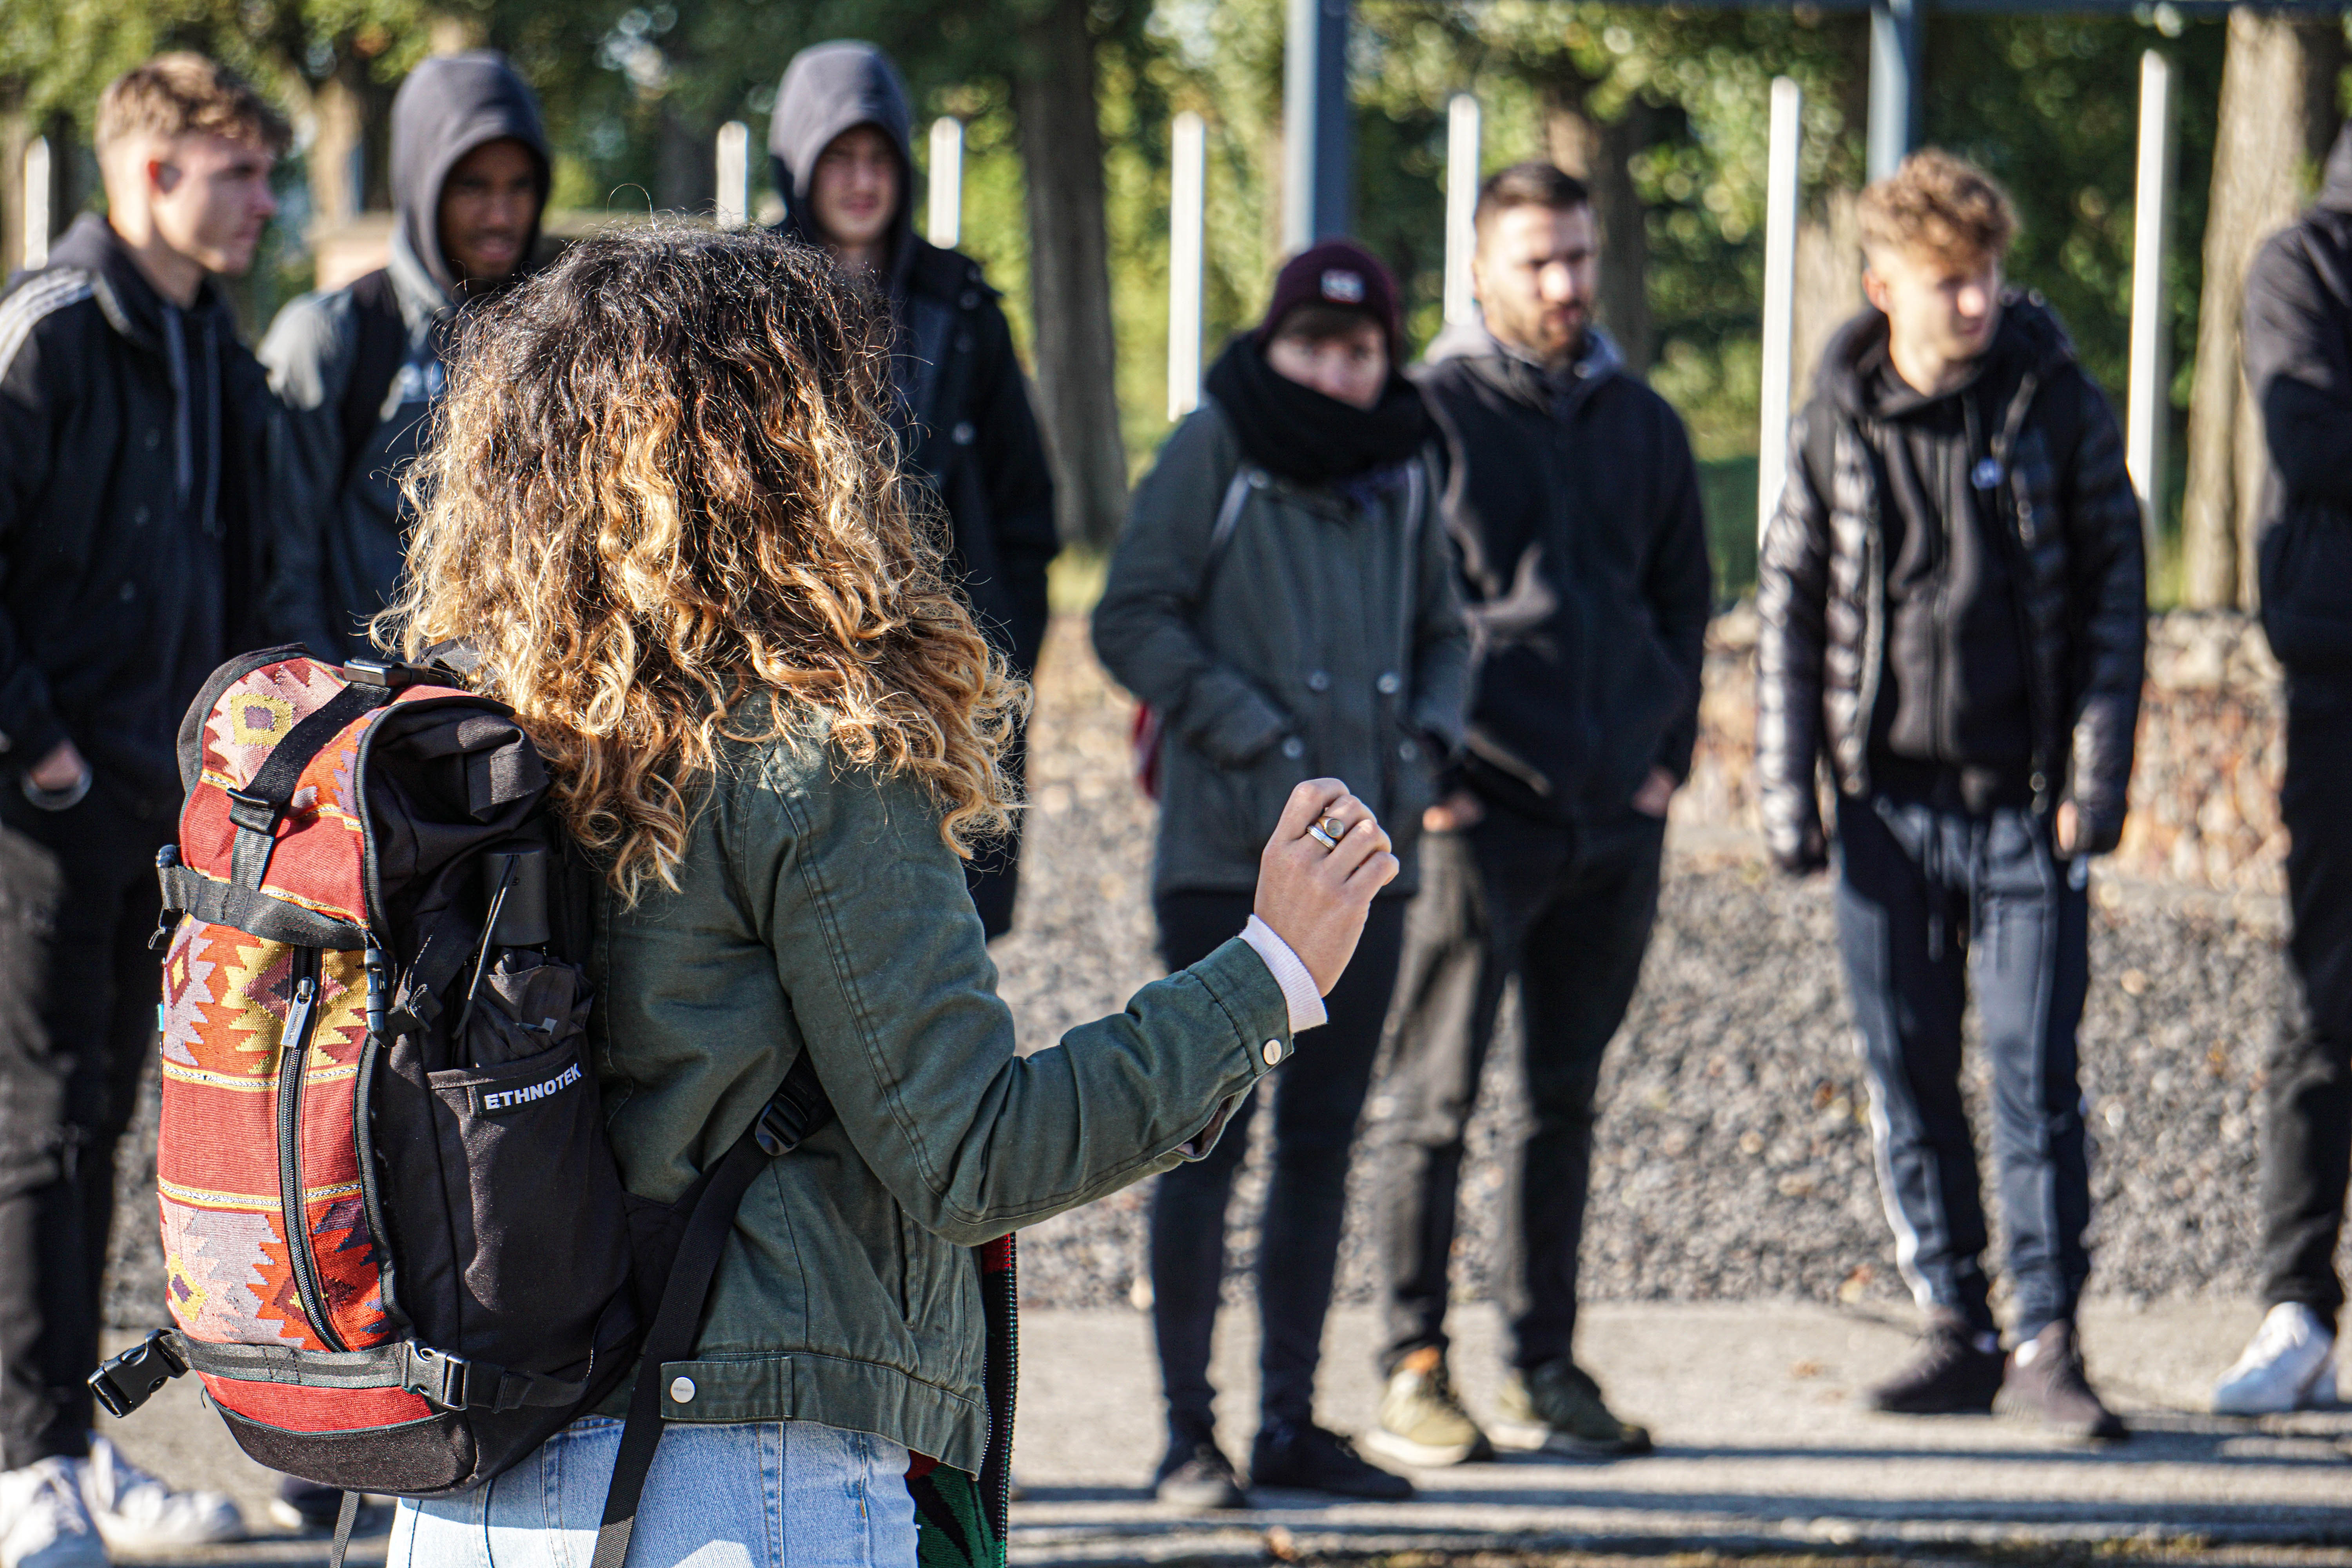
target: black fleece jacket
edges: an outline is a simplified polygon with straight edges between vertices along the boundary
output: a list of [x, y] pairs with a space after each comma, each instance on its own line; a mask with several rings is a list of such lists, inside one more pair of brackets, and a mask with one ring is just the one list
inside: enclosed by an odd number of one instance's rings
[[950, 518], [955, 567], [983, 633], [1024, 677], [1036, 664], [1047, 621], [1046, 568], [1058, 549], [1051, 473], [1008, 323], [977, 262], [919, 238], [913, 231], [910, 113], [905, 89], [886, 56], [870, 44], [842, 40], [805, 48], [788, 65], [771, 124], [770, 149], [776, 185], [786, 205], [782, 232], [808, 243], [821, 242], [810, 214], [810, 187], [817, 158], [834, 139], [860, 124], [874, 124], [888, 137], [900, 163], [900, 196], [883, 278], [897, 330], [894, 421], [910, 469], [933, 489]]
[[208, 280], [190, 309], [174, 308], [153, 289], [102, 218], [82, 216], [58, 244], [46, 268], [17, 276], [0, 300], [0, 775], [7, 784], [70, 738], [113, 803], [142, 817], [169, 816], [181, 798], [174, 742], [184, 710], [217, 663], [251, 642], [267, 553], [251, 518], [268, 395], [258, 366], [240, 343], [227, 299]]
[[2263, 414], [2269, 468], [2259, 526], [2262, 615], [2273, 651], [2293, 673], [2352, 680], [2352, 125], [2347, 125], [2331, 153], [2319, 198], [2297, 221], [2265, 243], [2249, 271], [2242, 329], [2246, 377]]
[[1505, 350], [1480, 324], [1444, 333], [1413, 374], [1442, 434], [1444, 515], [1461, 558], [1465, 609], [1479, 662], [1463, 764], [1465, 780], [1485, 797], [1538, 820], [1584, 824], [1622, 817], [1653, 766], [1683, 780], [1695, 745], [1706, 627], [1712, 607], [1711, 573], [1695, 465], [1682, 421], [1662, 397], [1622, 369], [1612, 347], [1598, 332], [1575, 365], [1551, 374]]

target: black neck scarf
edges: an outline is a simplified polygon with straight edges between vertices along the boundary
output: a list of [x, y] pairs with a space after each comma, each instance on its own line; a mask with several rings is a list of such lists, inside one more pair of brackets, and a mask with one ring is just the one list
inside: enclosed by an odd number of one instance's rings
[[1411, 458], [1431, 433], [1430, 420], [1417, 387], [1393, 369], [1379, 404], [1362, 410], [1286, 378], [1268, 364], [1252, 335], [1235, 337], [1206, 375], [1205, 389], [1219, 401], [1249, 461], [1279, 477], [1303, 485], [1332, 485]]

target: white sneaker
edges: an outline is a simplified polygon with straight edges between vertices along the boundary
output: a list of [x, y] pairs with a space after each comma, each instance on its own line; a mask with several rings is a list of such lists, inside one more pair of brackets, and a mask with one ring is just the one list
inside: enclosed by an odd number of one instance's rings
[[109, 1558], [80, 1493], [77, 1460], [53, 1457], [0, 1475], [0, 1568], [107, 1568]]
[[245, 1534], [245, 1523], [235, 1503], [223, 1493], [206, 1490], [174, 1492], [165, 1482], [139, 1469], [107, 1438], [93, 1434], [89, 1458], [79, 1465], [81, 1496], [106, 1547], [119, 1552], [148, 1554], [236, 1540]]
[[2335, 1334], [2306, 1305], [2289, 1302], [2273, 1306], [2238, 1361], [2223, 1374], [2215, 1386], [2211, 1406], [2217, 1415], [2251, 1415], [2284, 1413], [2332, 1401], [2336, 1394]]

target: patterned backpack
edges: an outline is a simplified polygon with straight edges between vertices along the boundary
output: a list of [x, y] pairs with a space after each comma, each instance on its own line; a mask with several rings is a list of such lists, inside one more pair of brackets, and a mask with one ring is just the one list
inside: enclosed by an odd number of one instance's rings
[[339, 668], [281, 647], [240, 657], [214, 673], [178, 737], [185, 798], [178, 841], [158, 856], [165, 907], [159, 1194], [173, 1329], [158, 1331], [90, 1376], [104, 1407], [126, 1415], [171, 1377], [194, 1370], [243, 1450], [268, 1468], [346, 1489], [333, 1555], [340, 1562], [360, 1492], [438, 1497], [481, 1485], [603, 1400], [641, 1364], [596, 1557], [617, 1567], [661, 1426], [658, 1363], [688, 1358], [709, 1283], [743, 1189], [831, 1114], [804, 1056], [748, 1131], [674, 1206], [624, 1194], [584, 1048], [587, 882], [544, 804], [549, 777], [530, 740], [506, 707], [461, 689], [455, 672], [357, 661]]

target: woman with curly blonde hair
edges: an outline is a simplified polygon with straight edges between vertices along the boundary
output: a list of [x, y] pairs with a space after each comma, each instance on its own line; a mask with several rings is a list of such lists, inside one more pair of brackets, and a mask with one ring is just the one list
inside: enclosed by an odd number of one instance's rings
[[[1199, 963], [1137, 992], [1125, 1010], [1022, 1058], [962, 877], [961, 859], [1013, 806], [999, 758], [1025, 693], [1010, 680], [943, 575], [937, 526], [896, 473], [884, 323], [818, 253], [765, 235], [667, 227], [583, 242], [483, 316], [455, 357], [442, 425], [415, 484], [423, 504], [408, 588], [390, 617], [408, 652], [462, 637], [483, 656], [476, 684], [514, 706], [551, 763], [562, 816], [605, 873], [593, 920], [592, 1043], [611, 1137], [630, 1194], [671, 1204], [739, 1137], [803, 1052], [837, 1113], [742, 1200], [689, 1362], [664, 1365], [666, 1429], [637, 1513], [630, 1564], [672, 1563], [721, 1542], [725, 1560], [782, 1565], [914, 1563], [909, 1468], [977, 1472], [988, 1436], [976, 1246], [1207, 1152], [1237, 1101], [1291, 1052], [1350, 957], [1372, 896], [1398, 868], [1381, 827], [1338, 780], [1301, 784], [1267, 848], [1249, 926]], [[587, 1562], [628, 1400], [627, 1389], [488, 1486], [461, 1498], [402, 1507], [390, 1562]]]

